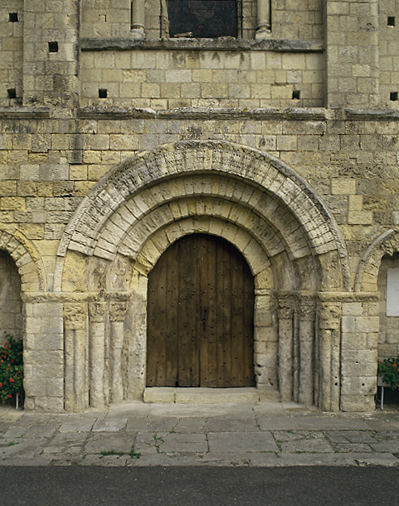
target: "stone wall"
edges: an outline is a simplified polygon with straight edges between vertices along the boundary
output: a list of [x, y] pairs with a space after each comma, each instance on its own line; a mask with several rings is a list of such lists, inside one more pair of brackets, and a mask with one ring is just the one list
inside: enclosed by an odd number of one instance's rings
[[[22, 295], [13, 329], [24, 336], [27, 408], [42, 410], [82, 410], [128, 399], [140, 399], [145, 388], [147, 275], [167, 246], [183, 235], [196, 232], [217, 234], [233, 243], [245, 256], [255, 276], [255, 367], [258, 389], [278, 388], [283, 399], [312, 404], [326, 410], [372, 410], [376, 381], [377, 355], [396, 354], [399, 340], [393, 324], [383, 313], [385, 268], [399, 249], [397, 228], [399, 212], [397, 77], [398, 40], [394, 1], [373, 2], [270, 2], [243, 0], [242, 39], [162, 39], [161, 2], [135, 2], [142, 10], [132, 12], [131, 1], [74, 0], [43, 0], [39, 2], [8, 0], [0, 6], [0, 71], [2, 86], [0, 93], [0, 246], [4, 295], [3, 326], [12, 300], [17, 302], [18, 278]], [[7, 90], [16, 89], [16, 99]]]

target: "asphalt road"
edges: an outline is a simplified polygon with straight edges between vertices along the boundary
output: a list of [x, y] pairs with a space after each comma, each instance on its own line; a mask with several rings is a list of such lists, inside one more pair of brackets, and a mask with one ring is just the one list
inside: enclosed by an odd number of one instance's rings
[[185, 506], [189, 505], [212, 506], [228, 505], [269, 506], [279, 505], [312, 506], [346, 505], [351, 506], [389, 506], [398, 504], [398, 488], [399, 468], [373, 467], [360, 468], [350, 467], [243, 468], [189, 467], [105, 468], [101, 467], [0, 467], [0, 506], [94, 506], [106, 504], [111, 506], [140, 505]]

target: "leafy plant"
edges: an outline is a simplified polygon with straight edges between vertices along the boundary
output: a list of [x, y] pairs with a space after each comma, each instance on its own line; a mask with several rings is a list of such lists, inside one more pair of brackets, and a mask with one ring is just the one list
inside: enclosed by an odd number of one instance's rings
[[22, 340], [17, 340], [5, 332], [5, 336], [6, 340], [4, 345], [0, 349], [0, 401], [3, 403], [17, 394], [23, 394], [23, 347]]
[[378, 362], [378, 374], [382, 379], [386, 383], [392, 388], [390, 389], [395, 389], [399, 387], [399, 357], [395, 358], [396, 357], [390, 357]]

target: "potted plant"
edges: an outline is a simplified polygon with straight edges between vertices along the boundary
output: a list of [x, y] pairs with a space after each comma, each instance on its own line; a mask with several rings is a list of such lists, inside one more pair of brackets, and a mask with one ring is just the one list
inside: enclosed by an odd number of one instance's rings
[[4, 345], [0, 349], [0, 402], [4, 404], [15, 396], [19, 396], [23, 394], [23, 347], [22, 340], [16, 340], [11, 336], [6, 333], [6, 340]]

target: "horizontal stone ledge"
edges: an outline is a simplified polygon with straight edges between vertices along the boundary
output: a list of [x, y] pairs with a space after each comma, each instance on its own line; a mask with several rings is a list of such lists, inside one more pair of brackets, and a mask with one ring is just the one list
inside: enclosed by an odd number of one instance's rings
[[0, 118], [11, 119], [27, 119], [46, 118], [50, 118], [50, 109], [47, 107], [31, 107], [23, 106], [19, 107], [13, 106], [8, 107], [0, 107]]
[[351, 292], [341, 291], [333, 292], [321, 291], [315, 292], [309, 291], [300, 290], [296, 291], [271, 291], [271, 295], [274, 296], [280, 300], [297, 298], [299, 300], [318, 300], [324, 302], [374, 302], [379, 301], [379, 292]]
[[354, 108], [346, 108], [345, 113], [346, 119], [355, 120], [392, 120], [399, 121], [399, 109], [376, 109]]
[[178, 119], [185, 120], [208, 120], [212, 119], [227, 120], [237, 119], [250, 120], [296, 120], [303, 121], [307, 120], [314, 121], [333, 119], [333, 112], [321, 107], [309, 108], [290, 108], [282, 109], [272, 108], [258, 109], [236, 108], [180, 108], [165, 110], [155, 110], [148, 108], [138, 108], [111, 106], [109, 107], [86, 107], [78, 109], [78, 117], [81, 119], [107, 119], [111, 120], [124, 119], [155, 119], [174, 120]]
[[26, 292], [21, 294], [22, 299], [24, 302], [33, 303], [57, 302], [66, 303], [92, 302], [121, 301], [126, 301], [130, 299], [131, 295], [131, 292], [109, 292], [105, 293], [91, 292], [74, 293], [70, 292]]
[[212, 39], [188, 38], [158, 39], [150, 39], [138, 40], [130, 38], [84, 38], [80, 39], [79, 44], [81, 51], [88, 51], [125, 50], [178, 50], [201, 51], [254, 51], [295, 52], [323, 52], [325, 48], [323, 41], [317, 40], [304, 40], [272, 39], [254, 40], [238, 39], [231, 37], [223, 37]]

